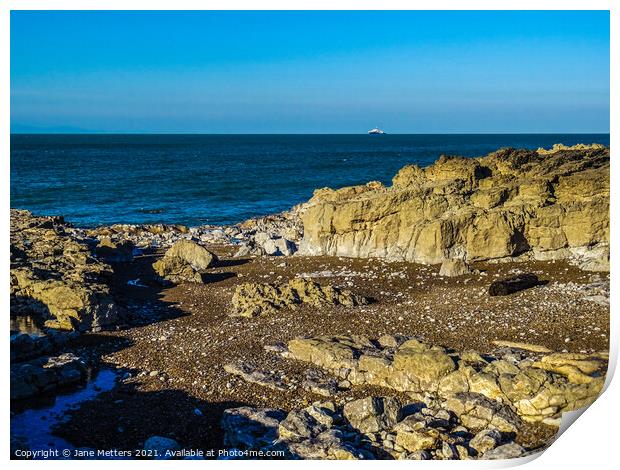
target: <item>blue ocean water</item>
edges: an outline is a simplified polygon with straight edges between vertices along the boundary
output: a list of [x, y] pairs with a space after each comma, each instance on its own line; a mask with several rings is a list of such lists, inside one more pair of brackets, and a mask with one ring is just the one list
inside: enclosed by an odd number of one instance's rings
[[378, 180], [387, 184], [402, 166], [413, 163], [423, 166], [430, 164], [442, 154], [479, 156], [503, 147], [532, 148], [549, 147], [553, 144], [601, 143], [609, 146], [609, 134], [413, 135], [75, 135], [13, 134], [11, 138], [11, 207], [28, 209], [37, 214], [61, 215], [78, 226], [92, 226], [116, 223], [176, 223], [189, 225], [237, 223], [248, 218], [282, 211], [310, 198], [314, 189], [327, 186], [335, 188]]

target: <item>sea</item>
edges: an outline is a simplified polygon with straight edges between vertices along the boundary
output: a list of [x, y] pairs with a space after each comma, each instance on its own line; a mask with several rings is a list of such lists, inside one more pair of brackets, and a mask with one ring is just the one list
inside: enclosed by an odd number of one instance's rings
[[283, 211], [310, 198], [315, 189], [325, 187], [338, 188], [376, 180], [388, 184], [400, 168], [407, 164], [430, 165], [442, 155], [481, 156], [502, 147], [529, 148], [550, 147], [554, 144], [599, 143], [609, 145], [609, 134], [479, 134], [293, 135], [224, 135], [48, 134], [12, 134], [11, 138], [10, 207], [27, 209], [38, 215], [62, 215], [74, 225], [88, 227], [118, 223], [144, 224], [149, 223], [181, 224], [192, 226], [211, 224], [232, 224], [254, 217]]

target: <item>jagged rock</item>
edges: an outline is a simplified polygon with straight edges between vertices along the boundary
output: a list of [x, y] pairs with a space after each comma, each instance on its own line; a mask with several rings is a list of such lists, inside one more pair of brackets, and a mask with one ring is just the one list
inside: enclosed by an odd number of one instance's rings
[[535, 274], [528, 273], [526, 274], [521, 274], [513, 277], [492, 282], [489, 288], [489, 296], [503, 296], [508, 295], [530, 288], [535, 287], [541, 284], [538, 278]]
[[293, 308], [300, 304], [306, 303], [319, 308], [325, 305], [335, 305], [354, 306], [369, 303], [366, 298], [358, 296], [347, 290], [342, 290], [329, 286], [322, 286], [312, 280], [300, 278], [296, 278], [284, 283], [271, 284], [267, 283], [248, 283], [237, 286], [232, 301], [233, 307], [232, 316], [251, 317], [274, 313], [281, 308]]
[[124, 263], [131, 262], [133, 258], [134, 244], [128, 240], [115, 241], [108, 237], [102, 237], [99, 242], [96, 248], [96, 253], [98, 257], [109, 263]]
[[447, 399], [443, 404], [445, 408], [455, 413], [466, 427], [476, 431], [487, 428], [493, 428], [503, 432], [516, 432], [521, 424], [518, 416], [508, 407], [503, 406], [498, 402], [490, 399], [480, 394], [460, 392]]
[[[539, 361], [523, 360], [522, 364], [489, 355], [483, 357], [472, 352], [448, 353], [445, 349], [428, 345], [414, 339], [405, 340], [397, 348], [381, 346], [363, 337], [339, 337], [298, 338], [288, 342], [287, 357], [307, 362], [328, 370], [354, 385], [375, 385], [413, 394], [433, 394], [446, 400], [446, 408], [456, 413], [474, 429], [479, 430], [491, 426], [504, 431], [514, 430], [522, 420], [527, 422], [546, 421], [557, 418], [561, 412], [577, 409], [593, 402], [602, 389], [608, 358], [604, 353], [578, 355], [567, 353], [543, 354]], [[511, 403], [507, 407], [501, 403]]]
[[585, 247], [581, 249], [573, 251], [574, 262], [584, 271], [601, 272], [610, 272], [610, 260], [609, 245], [607, 244], [601, 243], [593, 247]]
[[[386, 336], [375, 342], [359, 335], [292, 339], [282, 351], [286, 358], [302, 360], [328, 370], [354, 385], [379, 386], [411, 396], [414, 401], [401, 406], [400, 398], [368, 396], [342, 404], [319, 403], [284, 414], [275, 410], [259, 410], [244, 408], [225, 411], [225, 444], [261, 450], [283, 450], [288, 458], [321, 459], [346, 458], [447, 459], [493, 459], [518, 457], [526, 454], [525, 449], [515, 442], [516, 437], [531, 432], [529, 421], [555, 425], [561, 412], [591, 403], [602, 389], [608, 354], [549, 353], [539, 348], [527, 348], [516, 354], [507, 346], [492, 355], [470, 351], [458, 352], [427, 344], [413, 338]], [[543, 447], [547, 441], [541, 439], [535, 448]], [[262, 440], [257, 435], [270, 437]]]
[[76, 332], [66, 332], [50, 329], [43, 335], [34, 337], [26, 333], [12, 335], [10, 339], [11, 362], [21, 361], [43, 355], [48, 355], [66, 344], [71, 339], [75, 338], [80, 333]]
[[501, 432], [496, 429], [484, 429], [476, 434], [469, 442], [469, 446], [475, 450], [480, 455], [485, 453], [497, 447], [501, 443], [503, 438]]
[[333, 377], [328, 377], [324, 374], [314, 369], [309, 369], [306, 373], [306, 378], [301, 385], [304, 389], [316, 394], [328, 397], [335, 395], [338, 391], [338, 383]]
[[96, 330], [116, 324], [122, 313], [111, 296], [107, 281], [113, 273], [110, 266], [94, 258], [91, 254], [88, 242], [73, 235], [68, 225], [63, 222], [62, 218], [52, 217], [36, 217], [27, 211], [11, 210], [11, 316], [27, 315], [41, 318], [47, 327], [68, 330]]
[[432, 429], [424, 429], [418, 430], [401, 426], [398, 430], [396, 436], [396, 440], [395, 442], [409, 452], [413, 452], [431, 449], [434, 449], [438, 443], [439, 431]]
[[401, 416], [401, 405], [399, 401], [390, 397], [368, 397], [363, 399], [352, 401], [345, 404], [343, 412], [352, 427], [363, 433], [373, 433], [392, 428], [399, 420]]
[[439, 274], [442, 276], [453, 277], [459, 276], [471, 273], [471, 269], [465, 261], [461, 259], [448, 259], [443, 261], [441, 265]]
[[176, 283], [185, 282], [190, 282], [203, 283], [203, 273], [217, 262], [217, 257], [205, 248], [190, 240], [182, 239], [174, 244], [164, 255], [161, 259], [157, 261], [153, 264], [153, 268], [158, 275], [163, 279]]
[[550, 155], [558, 152], [565, 151], [576, 151], [590, 150], [603, 149], [606, 147], [601, 144], [589, 144], [591, 145], [583, 144], [576, 144], [572, 146], [567, 146], [560, 143], [555, 143], [551, 149], [538, 148], [537, 153], [541, 155]]
[[281, 440], [291, 441], [293, 442], [315, 437], [322, 432], [326, 430], [326, 426], [320, 423], [306, 410], [301, 410], [297, 411], [293, 410], [287, 416], [280, 424], [278, 432]]
[[349, 187], [336, 190], [321, 189], [306, 203], [302, 215], [304, 234], [299, 248], [302, 254], [384, 258], [434, 264], [452, 258], [460, 258], [472, 261], [497, 259], [517, 256], [538, 259], [569, 259], [584, 247], [609, 246], [609, 149], [601, 146], [559, 149], [546, 155], [528, 150], [502, 149], [480, 158], [442, 157], [429, 167], [406, 166], [394, 177], [392, 186], [372, 185]]

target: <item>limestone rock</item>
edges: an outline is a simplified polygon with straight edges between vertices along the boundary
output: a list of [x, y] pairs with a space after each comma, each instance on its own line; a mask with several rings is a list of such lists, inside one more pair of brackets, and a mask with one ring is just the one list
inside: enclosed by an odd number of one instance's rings
[[41, 319], [47, 327], [68, 330], [96, 330], [116, 324], [120, 319], [122, 312], [113, 300], [107, 283], [112, 274], [111, 267], [92, 256], [88, 240], [80, 238], [72, 232], [72, 228], [59, 217], [36, 217], [27, 211], [11, 210], [11, 270], [10, 274], [11, 300], [11, 315], [16, 317], [22, 315], [35, 316]]
[[443, 261], [440, 268], [440, 276], [454, 277], [464, 275], [471, 273], [471, 269], [464, 260], [460, 259], [448, 259]]
[[517, 256], [538, 259], [557, 259], [574, 257], [572, 251], [609, 244], [609, 148], [595, 145], [566, 148], [558, 148], [550, 153], [510, 149], [502, 149], [480, 158], [442, 157], [431, 166], [420, 168], [414, 165], [405, 167], [395, 176], [391, 187], [364, 185], [333, 190], [327, 189], [316, 190], [301, 214], [304, 230], [299, 252], [306, 255], [329, 255], [355, 257], [377, 257], [433, 264], [457, 257], [471, 261], [498, 259]]
[[[380, 386], [387, 394], [379, 397], [366, 395], [342, 405], [338, 402], [315, 403], [305, 408], [292, 410], [288, 413], [244, 408], [225, 411], [225, 442], [244, 448], [284, 451], [288, 458], [319, 459], [388, 458], [405, 459], [498, 459], [519, 457], [545, 446], [548, 437], [540, 436], [525, 449], [515, 441], [520, 436], [531, 435], [533, 422], [556, 426], [562, 412], [585, 406], [595, 400], [602, 389], [608, 358], [606, 353], [583, 354], [550, 352], [543, 348], [513, 342], [492, 354], [481, 354], [474, 351], [455, 351], [425, 343], [415, 338], [388, 336], [373, 340], [360, 336], [323, 336], [312, 338], [299, 338], [289, 341], [287, 348], [276, 348], [284, 357], [311, 363], [346, 381], [351, 388]], [[401, 405], [404, 396], [409, 396], [414, 401]], [[389, 389], [398, 392], [398, 398], [389, 395]], [[261, 440], [258, 435], [268, 435], [268, 439]], [[367, 388], [355, 390], [356, 395]]]
[[368, 385], [385, 387], [410, 394], [432, 394], [446, 401], [446, 408], [457, 414], [476, 431], [492, 426], [503, 431], [515, 430], [521, 421], [534, 422], [557, 418], [562, 411], [569, 411], [591, 404], [602, 390], [608, 359], [605, 353], [589, 354], [547, 353], [538, 347], [536, 354], [543, 354], [538, 362], [525, 359], [519, 364], [500, 356], [481, 356], [471, 351], [449, 353], [445, 349], [423, 343], [413, 338], [403, 341], [398, 348], [383, 346], [364, 337], [324, 336], [312, 338], [299, 338], [289, 341], [285, 356], [310, 363], [332, 372], [340, 378], [354, 385]]
[[497, 447], [502, 441], [502, 434], [496, 429], [484, 429], [476, 434], [469, 442], [469, 446], [478, 452], [478, 454], [483, 454]]
[[248, 283], [237, 286], [232, 300], [233, 308], [232, 316], [251, 317], [274, 313], [278, 310], [284, 308], [293, 308], [301, 304], [308, 304], [318, 308], [327, 305], [341, 305], [349, 307], [369, 303], [366, 298], [358, 296], [347, 290], [342, 290], [329, 286], [322, 286], [309, 279], [297, 278], [284, 283], [271, 284], [267, 283]]
[[109, 263], [126, 263], [131, 262], [133, 258], [134, 244], [128, 240], [113, 240], [109, 237], [102, 237], [96, 247], [96, 253], [98, 257]]
[[174, 244], [164, 255], [161, 259], [157, 261], [153, 264], [153, 268], [158, 275], [163, 279], [176, 283], [183, 282], [190, 282], [203, 283], [203, 273], [217, 262], [217, 257], [205, 248], [190, 240], [182, 239]]
[[279, 437], [281, 440], [292, 441], [300, 441], [306, 439], [315, 437], [326, 429], [326, 426], [320, 423], [309, 413], [305, 410], [301, 410], [297, 411], [293, 410], [287, 416], [279, 425]]
[[392, 428], [400, 420], [401, 406], [399, 401], [393, 398], [387, 397], [369, 397], [352, 401], [345, 404], [343, 414], [348, 420], [351, 426], [363, 433], [373, 433]]
[[447, 409], [454, 412], [460, 419], [464, 426], [473, 430], [480, 430], [488, 427], [496, 429], [503, 432], [515, 432], [519, 429], [520, 421], [517, 415], [509, 408], [503, 406], [499, 403], [479, 394], [471, 393], [458, 393], [444, 401], [443, 406]]

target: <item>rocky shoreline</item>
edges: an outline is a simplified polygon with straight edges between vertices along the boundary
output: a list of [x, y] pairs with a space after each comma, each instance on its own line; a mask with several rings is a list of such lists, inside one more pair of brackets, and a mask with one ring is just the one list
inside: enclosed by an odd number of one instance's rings
[[[378, 183], [336, 190], [318, 189], [311, 200], [286, 212], [230, 226], [117, 225], [94, 228], [73, 227], [60, 217], [36, 216], [21, 210], [11, 210], [11, 326], [11, 396], [15, 414], [34, 398], [72, 391], [102, 367], [118, 369], [117, 386], [72, 410], [53, 432], [80, 449], [236, 449], [284, 458], [490, 459], [520, 457], [548, 446], [557, 431], [562, 412], [582, 408], [596, 399], [605, 381], [609, 335], [609, 149], [595, 144], [535, 151], [503, 149], [478, 159], [443, 157], [427, 168], [404, 167], [388, 188]], [[12, 436], [12, 448], [27, 446], [27, 436]]]

